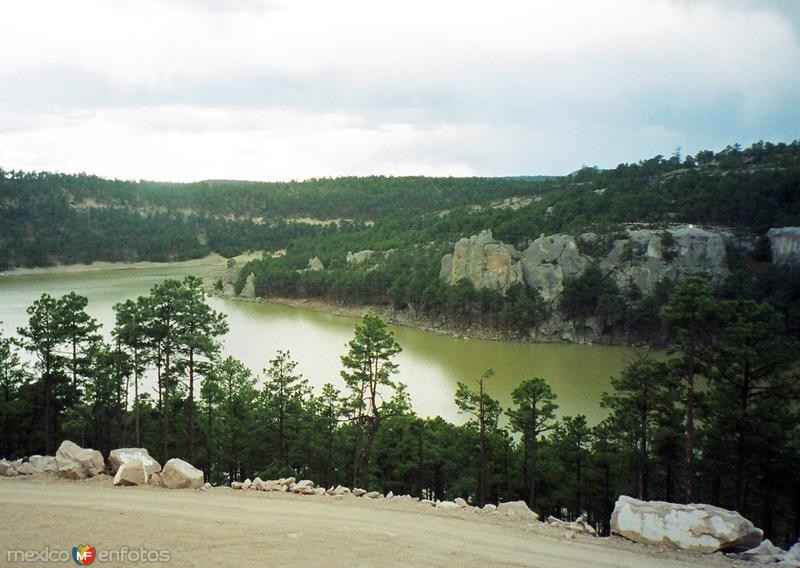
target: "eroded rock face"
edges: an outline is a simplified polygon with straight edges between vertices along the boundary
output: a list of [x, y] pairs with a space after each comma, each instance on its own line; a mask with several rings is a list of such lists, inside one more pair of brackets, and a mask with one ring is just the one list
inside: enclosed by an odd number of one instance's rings
[[166, 463], [160, 475], [160, 484], [165, 487], [170, 489], [199, 488], [203, 486], [204, 480], [204, 475], [202, 471], [196, 468], [187, 462], [177, 458], [173, 458]]
[[567, 235], [557, 234], [549, 236], [542, 236], [534, 241], [522, 254], [522, 263], [523, 278], [526, 286], [538, 289], [544, 301], [553, 302], [560, 296], [566, 279], [577, 275], [584, 271], [590, 264], [590, 259], [579, 252], [574, 237]]
[[724, 238], [722, 234], [691, 226], [685, 226], [664, 231], [642, 230], [628, 230], [628, 238], [616, 241], [611, 251], [601, 263], [601, 268], [612, 276], [620, 289], [624, 291], [634, 285], [645, 295], [652, 293], [660, 279], [675, 282], [690, 273], [705, 273], [709, 275], [712, 283], [716, 286], [724, 282], [728, 275], [727, 258]]
[[248, 298], [252, 299], [256, 297], [255, 288], [255, 276], [252, 272], [247, 276], [245, 284], [241, 291], [240, 297], [244, 298]]
[[505, 293], [514, 284], [522, 283], [522, 268], [519, 261], [521, 255], [513, 247], [495, 240], [490, 230], [485, 230], [480, 233], [469, 238], [460, 239], [456, 244], [452, 255], [446, 255], [442, 260], [442, 266], [439, 277], [450, 284], [454, 284], [463, 279], [467, 279], [472, 282], [476, 289], [487, 288]]
[[763, 532], [736, 512], [704, 504], [683, 505], [657, 501], [643, 501], [624, 495], [617, 500], [611, 519], [611, 531], [636, 542], [671, 546], [703, 552], [714, 552], [718, 550], [744, 550], [754, 548], [762, 542]]
[[771, 228], [767, 233], [767, 237], [769, 238], [772, 261], [777, 264], [783, 264], [800, 267], [800, 227]]
[[86, 448], [82, 448], [71, 441], [65, 440], [59, 447], [55, 456], [58, 469], [58, 475], [72, 479], [84, 479], [95, 476], [103, 471], [105, 467], [105, 463], [102, 454], [98, 451]]
[[237, 263], [235, 259], [228, 259], [226, 268], [221, 277], [221, 281], [223, 289], [223, 294], [227, 296], [235, 296], [235, 291], [234, 287], [236, 282], [238, 279], [241, 268]]

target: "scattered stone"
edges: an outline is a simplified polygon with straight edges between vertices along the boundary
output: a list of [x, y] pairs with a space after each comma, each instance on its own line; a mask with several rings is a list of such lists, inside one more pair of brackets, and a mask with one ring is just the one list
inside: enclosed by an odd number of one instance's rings
[[149, 476], [148, 484], [152, 486], [161, 486], [161, 472], [156, 472]]
[[61, 444], [58, 449], [55, 457], [58, 468], [58, 475], [75, 480], [88, 478], [100, 474], [105, 468], [105, 463], [102, 454], [98, 451], [87, 448], [82, 448], [69, 440], [65, 440]]
[[312, 271], [322, 271], [325, 269], [323, 264], [318, 257], [314, 257], [308, 260], [307, 270]]
[[260, 477], [256, 477], [251, 483], [250, 489], [258, 491], [266, 491], [267, 483], [266, 481], [260, 479]]
[[292, 485], [296, 483], [296, 481], [295, 477], [290, 477], [288, 478], [282, 478], [278, 480], [278, 483], [287, 487]]
[[318, 487], [314, 489], [314, 493], [321, 496], [326, 494], [326, 493], [325, 489], [321, 487]]
[[147, 485], [149, 475], [147, 471], [147, 467], [142, 459], [134, 458], [130, 458], [122, 463], [115, 474], [114, 481], [114, 486], [128, 486]]
[[454, 500], [454, 502], [458, 507], [462, 508], [466, 508], [468, 505], [466, 501], [462, 498], [459, 497]]
[[246, 490], [250, 489], [252, 485], [252, 481], [248, 478], [243, 482], [242, 483], [242, 489]]
[[390, 491], [385, 495], [386, 499], [393, 499], [394, 497], [394, 495], [392, 491]]
[[784, 559], [786, 552], [773, 544], [768, 538], [756, 547], [746, 551], [741, 555], [748, 560], [761, 563], [774, 563], [779, 562]]
[[230, 486], [232, 490], [242, 490], [243, 488], [243, 484], [242, 482], [234, 481], [236, 482], [232, 482]]
[[36, 472], [29, 462], [25, 462], [20, 466], [16, 470], [19, 475], [25, 475], [23, 476], [32, 475]]
[[538, 520], [539, 515], [531, 510], [524, 501], [518, 500], [520, 501], [512, 501], [500, 503], [497, 507], [497, 512], [499, 513]]
[[178, 458], [173, 458], [166, 463], [161, 473], [161, 483], [169, 489], [198, 488], [202, 486], [204, 482], [204, 473], [190, 464]]
[[56, 472], [58, 468], [55, 456], [48, 456], [34, 455], [29, 458], [30, 465], [37, 473], [52, 472]]
[[352, 491], [353, 495], [357, 497], [360, 497], [366, 494], [367, 492], [366, 490], [359, 488], [354, 488]]
[[636, 542], [665, 545], [704, 552], [746, 550], [759, 546], [763, 537], [763, 532], [746, 519], [736, 512], [704, 504], [693, 504], [687, 505], [656, 501], [643, 501], [624, 495], [617, 500], [611, 519], [611, 531]]
[[497, 511], [497, 507], [493, 504], [486, 504], [482, 507], [481, 511], [484, 513], [494, 513]]
[[436, 502], [436, 506], [437, 508], [448, 509], [456, 509], [460, 507], [454, 502], [452, 501], [438, 501]]
[[437, 504], [433, 501], [427, 499], [423, 499], [419, 501], [420, 504], [429, 505], [427, 506], [435, 507], [436, 505]]
[[201, 490], [209, 490], [213, 488], [213, 486], [208, 482], [206, 482], [201, 488]]
[[364, 497], [372, 499], [378, 499], [381, 495], [379, 492], [375, 491], [371, 491], [364, 494]]
[[315, 483], [310, 480], [302, 480], [296, 483], [295, 483], [290, 486], [290, 491], [294, 493], [299, 494], [310, 495], [315, 494]]

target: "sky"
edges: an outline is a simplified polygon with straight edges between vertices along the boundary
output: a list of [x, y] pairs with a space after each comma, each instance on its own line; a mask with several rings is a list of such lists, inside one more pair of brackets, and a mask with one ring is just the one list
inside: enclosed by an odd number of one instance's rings
[[763, 140], [790, 142], [800, 136], [800, 0], [481, 0], [2, 0], [0, 14], [0, 168], [91, 173], [111, 178], [189, 181], [208, 179], [286, 180], [349, 175], [401, 175], [484, 176], [566, 174], [584, 165], [608, 167], [681, 150], [682, 154]]

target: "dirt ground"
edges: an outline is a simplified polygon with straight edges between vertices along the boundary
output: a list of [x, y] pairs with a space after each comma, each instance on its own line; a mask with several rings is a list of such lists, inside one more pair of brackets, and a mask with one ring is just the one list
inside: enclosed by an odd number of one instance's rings
[[0, 478], [0, 565], [36, 565], [9, 561], [8, 550], [71, 551], [73, 546], [87, 544], [95, 547], [99, 557], [94, 566], [103, 565], [101, 551], [144, 549], [150, 553], [168, 551], [170, 566], [192, 567], [213, 566], [451, 566], [622, 567], [641, 568], [738, 565], [732, 560], [718, 555], [701, 555], [638, 545], [618, 538], [596, 539], [580, 535], [573, 540], [559, 529], [467, 511], [438, 510], [417, 503], [347, 497], [305, 496], [214, 488], [206, 491], [172, 490], [150, 487], [114, 487], [108, 476], [78, 483], [41, 475], [36, 478]]

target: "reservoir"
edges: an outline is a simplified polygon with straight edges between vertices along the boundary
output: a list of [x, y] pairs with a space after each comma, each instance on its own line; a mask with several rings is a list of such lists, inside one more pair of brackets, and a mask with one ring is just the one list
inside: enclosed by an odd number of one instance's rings
[[[601, 393], [610, 389], [610, 378], [619, 374], [629, 360], [636, 356], [636, 349], [626, 347], [558, 344], [542, 344], [458, 338], [405, 327], [389, 326], [403, 350], [397, 357], [399, 372], [395, 379], [407, 383], [414, 410], [421, 416], [439, 416], [457, 423], [465, 421], [453, 402], [457, 380], [473, 385], [486, 369], [493, 368], [496, 374], [487, 382], [487, 391], [507, 408], [512, 404], [511, 392], [525, 377], [542, 377], [550, 384], [557, 397], [559, 416], [585, 414], [592, 425], [598, 422], [607, 414], [599, 405]], [[208, 302], [216, 310], [226, 314], [230, 331], [223, 339], [223, 354], [241, 359], [258, 377], [278, 350], [288, 350], [299, 364], [298, 368], [317, 393], [327, 381], [344, 391], [344, 381], [339, 377], [340, 359], [353, 335], [356, 319], [294, 308], [269, 302], [257, 303], [209, 297]], [[199, 260], [165, 264], [143, 263], [134, 267], [107, 266], [75, 267], [58, 271], [34, 269], [25, 274], [0, 274], [0, 320], [5, 336], [16, 335], [16, 328], [27, 324], [26, 308], [44, 292], [57, 298], [73, 290], [89, 298], [88, 312], [103, 325], [103, 333], [108, 337], [114, 324], [113, 304], [147, 294], [152, 286], [167, 278], [181, 278], [188, 274], [204, 277], [216, 276], [224, 269], [225, 261], [219, 256]], [[145, 381], [145, 390], [153, 390]]]

